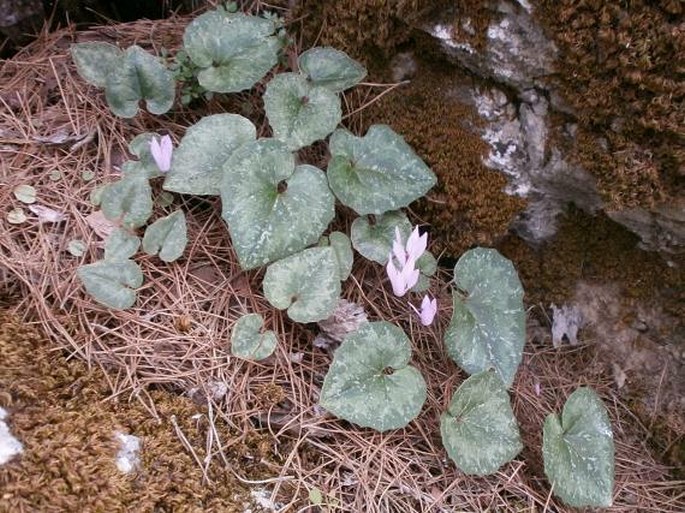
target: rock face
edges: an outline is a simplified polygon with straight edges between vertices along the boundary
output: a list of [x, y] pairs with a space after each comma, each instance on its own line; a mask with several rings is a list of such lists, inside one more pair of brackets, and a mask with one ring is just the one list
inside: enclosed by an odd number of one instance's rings
[[[559, 91], [555, 77], [569, 71], [563, 69], [565, 56], [553, 40], [549, 38], [538, 19], [537, 8], [525, 0], [501, 0], [493, 2], [475, 2], [465, 9], [459, 1], [456, 8], [439, 10], [422, 19], [420, 27], [439, 41], [445, 54], [453, 61], [470, 72], [486, 86], [476, 87], [471, 94], [474, 106], [486, 122], [481, 134], [491, 148], [486, 164], [509, 176], [508, 192], [528, 199], [528, 207], [515, 223], [518, 233], [531, 242], [543, 241], [555, 233], [557, 217], [570, 202], [591, 213], [601, 209], [614, 219], [639, 235], [645, 247], [670, 252], [685, 252], [685, 199], [681, 188], [669, 185], [679, 179], [668, 175], [673, 158], [659, 160], [650, 157], [651, 147], [641, 147], [639, 138], [629, 141], [632, 152], [651, 159], [649, 163], [636, 158], [631, 160], [632, 168], [614, 180], [598, 176], [598, 167], [617, 165], [614, 158], [617, 146], [610, 136], [602, 137], [602, 126], [588, 129], [593, 123], [592, 116], [580, 110]], [[625, 199], [635, 197], [645, 181], [651, 183], [652, 198], [645, 194], [636, 199]], [[623, 130], [622, 117], [615, 117], [607, 128], [607, 132]], [[579, 126], [583, 144], [592, 146], [592, 159], [578, 157], [589, 153], [580, 147]], [[596, 75], [601, 76], [607, 72], [599, 67]], [[619, 191], [611, 190], [614, 183]]]

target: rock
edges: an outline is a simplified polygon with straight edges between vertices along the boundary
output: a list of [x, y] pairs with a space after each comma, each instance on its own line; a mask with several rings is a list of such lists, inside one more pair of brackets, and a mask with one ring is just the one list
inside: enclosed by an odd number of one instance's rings
[[[528, 0], [477, 1], [461, 11], [455, 8], [434, 12], [421, 20], [419, 27], [437, 39], [445, 55], [452, 61], [472, 73], [481, 84], [471, 91], [472, 102], [486, 123], [480, 133], [491, 149], [485, 164], [507, 175], [509, 179], [508, 193], [526, 198], [529, 205], [513, 224], [513, 228], [528, 241], [535, 243], [548, 239], [556, 233], [556, 219], [571, 202], [591, 214], [603, 208], [611, 218], [639, 235], [645, 248], [673, 252], [685, 251], [685, 197], [671, 197], [653, 206], [647, 197], [641, 205], [615, 205], [614, 198], [624, 193], [625, 186], [618, 184], [616, 194], [610, 189], [612, 182], [603, 178], [601, 192], [597, 177], [578, 163], [578, 126], [587, 122], [557, 88], [552, 77], [566, 68], [555, 69], [558, 59], [564, 58], [556, 44], [547, 37], [536, 16], [536, 10]], [[615, 138], [595, 135], [592, 151], [606, 156], [607, 162], [614, 162]], [[625, 116], [615, 115], [607, 126], [609, 132], [624, 138], [627, 122]], [[642, 148], [633, 141], [636, 154], [651, 155], [651, 148]], [[625, 175], [635, 174], [635, 180], [642, 180], [638, 164]], [[618, 168], [613, 174], [624, 172]]]

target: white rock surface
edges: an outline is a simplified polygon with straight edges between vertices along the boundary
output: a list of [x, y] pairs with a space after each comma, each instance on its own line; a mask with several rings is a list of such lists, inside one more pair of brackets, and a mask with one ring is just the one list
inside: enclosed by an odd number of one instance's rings
[[130, 473], [136, 470], [140, 464], [139, 453], [141, 446], [140, 438], [130, 435], [124, 434], [120, 432], [115, 432], [115, 438], [120, 442], [120, 448], [116, 460], [117, 468], [123, 473]]
[[7, 411], [0, 407], [0, 466], [6, 463], [15, 456], [23, 452], [23, 444], [11, 434], [9, 427], [5, 421], [8, 416]]

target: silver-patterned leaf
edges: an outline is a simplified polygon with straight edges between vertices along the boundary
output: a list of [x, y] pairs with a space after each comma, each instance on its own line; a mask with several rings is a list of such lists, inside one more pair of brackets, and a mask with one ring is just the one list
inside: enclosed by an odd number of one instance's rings
[[401, 236], [406, 241], [412, 230], [411, 223], [402, 211], [391, 211], [375, 217], [372, 224], [368, 216], [363, 216], [354, 220], [351, 227], [351, 239], [353, 247], [364, 257], [375, 262], [385, 265], [392, 250], [392, 244], [395, 237], [395, 227], [399, 228]]
[[512, 460], [522, 448], [518, 426], [512, 410], [508, 393], [500, 378], [493, 371], [483, 371], [468, 378], [455, 392], [446, 412], [441, 415], [440, 429], [443, 442], [449, 456], [465, 474], [484, 476], [494, 473], [504, 464]]
[[155, 178], [165, 175], [159, 169], [152, 155], [150, 148], [150, 144], [153, 138], [161, 138], [158, 134], [150, 132], [145, 132], [134, 137], [130, 142], [128, 146], [130, 152], [138, 158], [138, 160], [130, 160], [123, 163], [121, 167], [123, 175], [139, 174], [149, 179]]
[[333, 132], [342, 119], [341, 101], [337, 94], [324, 87], [318, 87], [308, 82], [305, 76], [297, 73], [279, 73], [268, 83], [263, 97], [266, 113], [273, 131], [274, 138], [283, 141], [288, 148], [293, 151], [309, 145], [318, 140], [323, 139]]
[[445, 337], [445, 343], [448, 353], [460, 367], [471, 375], [490, 368], [494, 369], [506, 386], [510, 388], [521, 360], [525, 338], [525, 313], [523, 303], [523, 289], [513, 264], [494, 249], [476, 248], [465, 252], [454, 267], [454, 281], [457, 288], [466, 294], [453, 290], [453, 315]]
[[184, 252], [187, 242], [187, 229], [185, 216], [182, 210], [177, 210], [168, 216], [157, 220], [146, 229], [143, 239], [143, 249], [147, 254], [152, 255], [159, 253], [159, 258], [165, 262], [172, 262], [179, 258]]
[[315, 85], [324, 87], [335, 92], [340, 92], [357, 84], [366, 76], [367, 70], [358, 62], [348, 56], [345, 52], [329, 47], [315, 47], [304, 52], [298, 58], [298, 64], [300, 72], [306, 74], [309, 81]]
[[290, 318], [294, 321], [304, 323], [320, 321], [329, 317], [336, 308], [341, 291], [337, 260], [334, 251], [331, 247], [313, 247], [300, 252], [273, 263], [268, 267], [263, 280], [263, 288], [265, 296], [271, 305], [282, 310], [286, 309]]
[[350, 239], [344, 233], [336, 231], [331, 233], [328, 237], [330, 246], [333, 248], [338, 263], [339, 277], [341, 281], [345, 281], [349, 276], [352, 269], [354, 256], [353, 253]]
[[112, 309], [125, 309], [131, 307], [137, 298], [135, 289], [141, 286], [143, 282], [143, 275], [138, 265], [134, 262], [129, 260], [123, 261], [110, 261], [105, 260], [79, 267], [77, 273], [88, 293], [100, 303]]
[[129, 259], [137, 252], [141, 242], [139, 238], [128, 230], [123, 228], [120, 228], [112, 232], [106, 240], [104, 259], [111, 261], [123, 261]]
[[238, 319], [232, 331], [231, 340], [231, 353], [240, 358], [254, 360], [262, 360], [270, 356], [275, 350], [277, 343], [277, 339], [275, 334], [272, 330], [261, 332], [264, 322], [262, 318], [259, 314], [247, 314]]
[[137, 114], [139, 102], [144, 99], [148, 111], [154, 114], [162, 114], [168, 111], [173, 105], [175, 94], [175, 83], [172, 72], [165, 68], [158, 58], [148, 53], [138, 46], [134, 45], [127, 49], [115, 68], [108, 73], [105, 86], [105, 97], [110, 108], [115, 115], [125, 118], [133, 117]]
[[16, 199], [25, 204], [32, 204], [36, 202], [37, 197], [36, 190], [33, 186], [24, 184], [16, 186], [13, 190], [13, 193]]
[[429, 277], [433, 275], [437, 270], [437, 259], [433, 255], [433, 254], [426, 250], [418, 259], [416, 262], [416, 266], [420, 271], [423, 276]]
[[201, 68], [197, 78], [201, 86], [210, 91], [229, 93], [248, 89], [265, 76], [277, 62], [280, 43], [273, 34], [275, 30], [273, 22], [264, 18], [240, 13], [229, 13], [223, 10], [214, 10], [199, 16], [187, 26], [184, 36], [184, 47], [192, 62]]
[[112, 221], [121, 219], [122, 225], [128, 228], [136, 228], [144, 225], [152, 214], [153, 203], [151, 195], [152, 191], [146, 176], [135, 174], [125, 176], [118, 181], [108, 185], [103, 189], [100, 199], [100, 206], [105, 216]]
[[364, 137], [357, 137], [344, 129], [337, 129], [331, 137], [329, 146], [332, 157], [328, 165], [328, 179], [331, 188], [338, 199], [361, 215], [370, 214], [378, 214], [408, 206], [413, 201], [427, 193], [436, 184], [436, 177], [427, 165], [420, 159], [403, 138], [386, 125], [372, 125]]
[[174, 153], [171, 168], [168, 172], [163, 186], [165, 190], [186, 194], [209, 195], [219, 194], [224, 171], [223, 166], [236, 149], [243, 144], [256, 139], [256, 127], [247, 119], [237, 114], [217, 114], [204, 117], [197, 123], [189, 128]]
[[406, 335], [399, 327], [384, 321], [365, 323], [355, 332], [349, 335], [335, 352], [333, 361], [325, 378], [321, 393], [320, 405], [336, 416], [364, 427], [370, 427], [380, 432], [404, 427], [418, 415], [426, 399], [426, 384], [419, 371], [408, 364], [411, 354], [411, 345]]
[[105, 87], [109, 73], [119, 65], [119, 60], [123, 55], [123, 51], [117, 47], [111, 44], [103, 42], [86, 42], [72, 45], [70, 51], [78, 72], [81, 77], [89, 83], [99, 87]]
[[273, 139], [261, 139], [242, 146], [233, 154], [225, 166], [221, 193], [223, 210], [222, 215], [227, 223], [240, 264], [243, 269], [251, 269], [295, 253], [316, 242], [334, 217], [334, 198], [327, 186], [325, 174], [317, 168], [309, 165], [295, 166], [294, 156], [281, 142]]
[[611, 506], [614, 477], [614, 446], [612, 429], [605, 407], [593, 389], [582, 387], [572, 393], [564, 406], [561, 418], [551, 413], [546, 419], [543, 432], [543, 456], [546, 474], [553, 486], [554, 493], [570, 506], [579, 508], [588, 506], [603, 507]]

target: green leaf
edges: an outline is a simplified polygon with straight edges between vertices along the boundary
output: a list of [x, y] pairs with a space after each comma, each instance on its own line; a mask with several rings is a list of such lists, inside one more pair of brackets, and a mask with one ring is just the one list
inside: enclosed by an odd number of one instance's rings
[[118, 181], [108, 185], [103, 189], [100, 199], [101, 208], [106, 217], [112, 221], [120, 219], [123, 225], [128, 228], [136, 228], [144, 225], [152, 214], [153, 203], [151, 196], [151, 188], [146, 177], [138, 174], [126, 175]]
[[384, 321], [366, 323], [347, 337], [336, 351], [322, 388], [320, 405], [336, 416], [364, 427], [370, 427], [380, 432], [404, 427], [418, 415], [426, 398], [426, 385], [419, 371], [408, 364], [411, 354], [411, 346], [408, 338], [400, 328]]
[[349, 276], [352, 269], [354, 257], [350, 240], [345, 233], [335, 231], [331, 233], [328, 238], [330, 245], [334, 250], [338, 267], [339, 277], [341, 281], [345, 281]]
[[174, 151], [171, 168], [168, 172], [163, 186], [165, 190], [186, 194], [209, 195], [218, 195], [224, 172], [223, 167], [230, 156], [243, 144], [256, 139], [256, 127], [247, 119], [237, 114], [217, 114], [204, 117], [197, 123], [189, 128], [178, 146]]
[[329, 47], [314, 47], [299, 56], [298, 61], [299, 70], [306, 75], [314, 85], [325, 87], [334, 92], [340, 92], [357, 84], [367, 75], [367, 69], [343, 52]]
[[329, 317], [335, 310], [341, 291], [337, 259], [334, 250], [330, 247], [314, 247], [300, 252], [273, 263], [268, 267], [263, 280], [264, 295], [271, 305], [282, 310], [286, 309], [290, 318], [294, 321], [304, 323], [320, 321]]
[[153, 138], [161, 138], [158, 134], [150, 132], [145, 132], [134, 137], [128, 145], [130, 152], [138, 158], [138, 160], [130, 160], [123, 163], [121, 168], [124, 175], [138, 174], [150, 179], [165, 175], [159, 169], [151, 154], [150, 145]]
[[70, 51], [78, 72], [81, 77], [87, 82], [98, 87], [106, 87], [107, 77], [111, 71], [117, 68], [124, 53], [117, 47], [111, 44], [103, 42], [87, 42], [72, 45]]
[[254, 360], [262, 360], [270, 356], [275, 350], [277, 343], [277, 338], [273, 331], [268, 331], [260, 333], [264, 322], [262, 318], [259, 314], [247, 314], [238, 319], [233, 329], [231, 337], [231, 353], [240, 358]]
[[460, 258], [454, 269], [456, 287], [468, 294], [465, 298], [458, 292], [453, 290], [453, 315], [445, 337], [445, 343], [448, 353], [460, 367], [471, 375], [493, 367], [505, 385], [510, 388], [521, 360], [525, 337], [525, 313], [523, 303], [523, 290], [516, 271], [512, 263], [493, 249], [477, 248], [468, 251]]
[[392, 243], [395, 237], [395, 227], [399, 228], [403, 241], [407, 239], [412, 230], [412, 226], [403, 211], [391, 211], [375, 217], [372, 224], [368, 216], [359, 217], [353, 221], [351, 228], [351, 239], [353, 247], [364, 257], [375, 262], [385, 265], [392, 250]]
[[123, 261], [129, 259], [137, 252], [141, 242], [139, 238], [127, 230], [122, 228], [119, 228], [113, 232], [107, 239], [105, 249], [104, 260], [113, 261]]
[[187, 233], [186, 220], [183, 211], [177, 209], [175, 212], [166, 217], [157, 220], [151, 225], [147, 227], [143, 239], [143, 250], [149, 255], [154, 255], [159, 253], [159, 258], [165, 262], [172, 262], [179, 258], [184, 252], [187, 242]]
[[27, 219], [26, 215], [24, 211], [21, 207], [18, 207], [13, 209], [8, 213], [6, 217], [7, 221], [11, 224], [16, 225], [24, 223]]
[[323, 495], [320, 489], [318, 488], [312, 488], [309, 492], [309, 499], [312, 504], [318, 506], [322, 505], [324, 501]]
[[140, 100], [145, 100], [148, 111], [154, 114], [162, 114], [168, 111], [173, 105], [175, 93], [175, 84], [172, 72], [166, 69], [158, 58], [146, 52], [140, 47], [133, 45], [127, 49], [115, 68], [111, 70], [106, 79], [105, 94], [108, 105], [115, 115], [125, 118], [134, 117], [137, 113]]
[[386, 125], [372, 125], [364, 137], [357, 137], [344, 129], [337, 129], [331, 137], [329, 146], [332, 157], [328, 165], [328, 178], [330, 186], [336, 196], [343, 204], [352, 208], [359, 214], [378, 214], [408, 206], [413, 201], [424, 195], [436, 182], [436, 176], [415, 153], [403, 138]]
[[68, 243], [67, 247], [67, 251], [73, 256], [78, 257], [82, 256], [85, 252], [87, 248], [85, 242], [79, 239], [73, 239]]
[[411, 292], [420, 293], [427, 291], [430, 287], [430, 278], [429, 278], [423, 274], [420, 274], [417, 283], [411, 288]]
[[522, 449], [519, 431], [511, 406], [508, 394], [500, 378], [493, 371], [484, 371], [470, 377], [456, 390], [446, 412], [441, 415], [440, 429], [443, 442], [449, 456], [465, 474], [480, 476], [492, 474], [504, 464], [512, 460]]
[[221, 190], [223, 213], [242, 269], [251, 269], [297, 252], [317, 241], [334, 216], [334, 198], [327, 186], [325, 174], [317, 168], [309, 165], [295, 166], [294, 156], [281, 142], [273, 139], [261, 139], [241, 146], [224, 165], [224, 178]]
[[587, 506], [606, 507], [611, 506], [614, 477], [614, 446], [612, 429], [605, 407], [593, 389], [582, 387], [573, 392], [566, 402], [560, 419], [556, 414], [550, 414], [546, 419], [543, 432], [543, 456], [546, 474], [553, 486], [554, 493], [560, 497], [567, 505], [574, 507], [583, 507]]
[[426, 250], [418, 259], [416, 262], [416, 266], [420, 271], [422, 275], [429, 277], [435, 274], [437, 270], [437, 259], [433, 255], [433, 254]]
[[295, 73], [282, 73], [277, 75], [268, 83], [263, 97], [266, 113], [276, 139], [283, 141], [290, 150], [296, 150], [309, 145], [318, 140], [323, 139], [333, 132], [342, 119], [342, 113], [340, 99], [337, 94], [323, 87], [318, 87], [309, 83], [303, 75]]
[[135, 289], [141, 286], [143, 282], [143, 275], [138, 265], [130, 260], [124, 261], [111, 261], [105, 260], [80, 267], [76, 272], [83, 283], [87, 292], [103, 305], [113, 309], [125, 309], [131, 307], [137, 299]]
[[30, 185], [18, 185], [13, 189], [13, 193], [17, 200], [25, 204], [32, 204], [36, 202], [36, 191], [34, 187]]
[[280, 44], [277, 38], [272, 35], [275, 29], [273, 22], [256, 16], [215, 10], [201, 15], [187, 26], [184, 36], [184, 47], [194, 64], [202, 68], [197, 77], [200, 85], [210, 91], [228, 93], [249, 89], [266, 75], [271, 68], [277, 63]]

